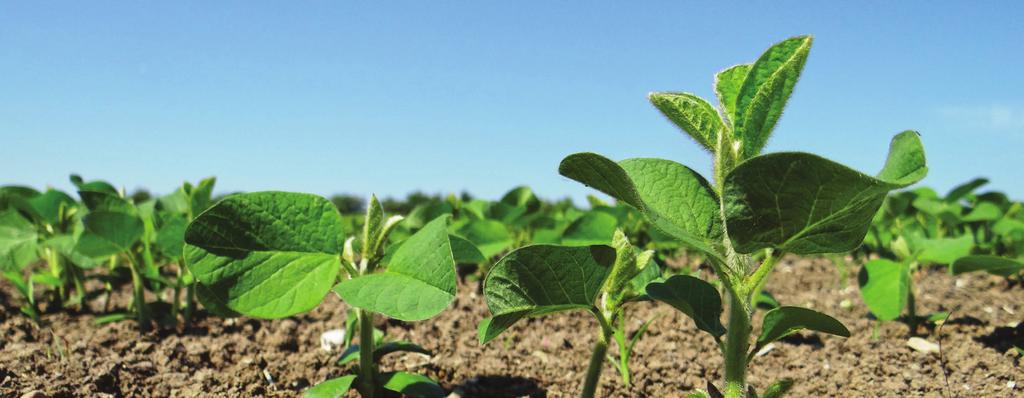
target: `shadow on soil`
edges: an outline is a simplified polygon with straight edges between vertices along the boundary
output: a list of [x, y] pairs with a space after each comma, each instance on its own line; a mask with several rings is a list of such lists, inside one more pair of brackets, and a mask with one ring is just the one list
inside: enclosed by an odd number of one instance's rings
[[539, 398], [547, 398], [547, 390], [541, 389], [535, 380], [520, 377], [498, 376], [477, 376], [468, 379], [459, 384], [454, 386], [453, 392], [462, 398], [516, 398], [520, 397]]

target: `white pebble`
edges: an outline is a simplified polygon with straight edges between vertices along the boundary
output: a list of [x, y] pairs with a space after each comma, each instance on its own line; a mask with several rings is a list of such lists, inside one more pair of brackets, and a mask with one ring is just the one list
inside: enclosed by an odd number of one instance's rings
[[333, 352], [344, 346], [345, 337], [346, 333], [344, 329], [334, 329], [323, 332], [320, 339], [322, 350], [329, 352]]
[[926, 353], [938, 353], [940, 350], [939, 345], [931, 342], [922, 338], [916, 337], [911, 337], [907, 342], [907, 346], [919, 352]]

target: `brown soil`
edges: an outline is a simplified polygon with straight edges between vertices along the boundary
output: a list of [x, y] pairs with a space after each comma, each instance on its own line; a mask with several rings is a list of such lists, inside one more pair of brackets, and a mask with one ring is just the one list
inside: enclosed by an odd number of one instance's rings
[[[18, 299], [9, 285], [1, 285], [0, 298], [0, 396], [16, 397], [36, 391], [47, 397], [107, 396], [224, 396], [298, 396], [307, 386], [344, 373], [349, 369], [333, 365], [338, 356], [321, 350], [318, 343], [321, 332], [344, 325], [344, 304], [332, 294], [311, 314], [275, 321], [217, 319], [200, 314], [189, 331], [156, 331], [141, 336], [132, 322], [94, 326], [95, 313], [56, 311], [43, 315], [43, 327], [36, 327], [16, 310]], [[791, 396], [898, 397], [997, 397], [1024, 396], [1024, 369], [1012, 346], [1024, 346], [1024, 326], [1016, 324], [1024, 315], [1024, 289], [988, 275], [950, 276], [937, 270], [922, 272], [917, 281], [919, 311], [952, 310], [950, 321], [940, 329], [922, 329], [923, 337], [942, 344], [943, 355], [919, 353], [907, 347], [908, 330], [905, 324], [893, 322], [882, 325], [873, 339], [874, 326], [854, 287], [841, 288], [835, 268], [822, 260], [783, 261], [767, 288], [782, 303], [810, 307], [837, 317], [854, 333], [850, 339], [804, 333], [776, 343], [773, 350], [753, 361], [749, 381], [760, 389], [777, 378], [788, 377], [797, 381]], [[413, 340], [436, 352], [431, 359], [412, 354], [388, 356], [383, 369], [410, 369], [437, 378], [445, 388], [463, 397], [560, 397], [577, 395], [597, 325], [586, 313], [563, 313], [524, 322], [483, 348], [476, 341], [476, 325], [487, 313], [475, 284], [467, 284], [451, 308], [434, 320], [416, 323], [382, 322], [390, 338]], [[634, 384], [626, 388], [610, 365], [604, 370], [600, 397], [679, 397], [711, 380], [719, 383], [722, 360], [712, 340], [699, 332], [688, 319], [663, 305], [642, 302], [631, 309], [631, 329], [655, 313], [663, 313], [637, 347], [633, 363]], [[117, 300], [127, 300], [127, 290]]]

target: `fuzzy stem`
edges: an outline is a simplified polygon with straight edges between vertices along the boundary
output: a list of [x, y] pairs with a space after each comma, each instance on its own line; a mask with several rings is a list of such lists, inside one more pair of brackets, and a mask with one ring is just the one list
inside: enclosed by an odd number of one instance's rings
[[747, 310], [747, 305], [740, 297], [733, 293], [729, 295], [729, 321], [725, 344], [725, 398], [745, 398], [746, 391], [747, 352], [749, 348], [749, 338], [751, 333], [750, 316]]
[[363, 398], [374, 398], [377, 387], [376, 381], [377, 375], [376, 366], [374, 359], [375, 344], [373, 334], [374, 329], [373, 322], [373, 315], [370, 311], [360, 310], [357, 312], [359, 320], [359, 348], [360, 352], [359, 367], [359, 371], [360, 393]]
[[584, 398], [593, 398], [596, 391], [601, 374], [603, 363], [607, 354], [608, 344], [608, 339], [612, 331], [602, 325], [602, 332], [601, 337], [594, 345], [591, 358], [588, 367], [581, 397]]

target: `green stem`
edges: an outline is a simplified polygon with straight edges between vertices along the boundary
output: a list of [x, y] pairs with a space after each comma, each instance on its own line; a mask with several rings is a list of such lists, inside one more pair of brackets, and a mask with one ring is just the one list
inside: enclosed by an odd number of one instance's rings
[[173, 295], [172, 309], [171, 318], [177, 322], [178, 316], [180, 312], [181, 308], [180, 301], [183, 284], [181, 268], [179, 267], [176, 272], [177, 273], [176, 277], [174, 290]]
[[374, 328], [373, 323], [373, 315], [370, 311], [360, 310], [357, 312], [359, 320], [359, 347], [360, 351], [359, 368], [360, 393], [363, 398], [374, 398], [377, 387], [377, 371], [374, 359], [375, 343], [373, 335]]
[[145, 301], [144, 292], [144, 285], [142, 277], [138, 268], [138, 260], [133, 257], [135, 256], [129, 253], [129, 266], [131, 273], [133, 288], [133, 306], [136, 312], [136, 317], [141, 331], [147, 331], [149, 328], [149, 319], [148, 308]]
[[601, 337], [594, 345], [591, 358], [589, 363], [581, 396], [583, 398], [593, 398], [600, 379], [603, 363], [607, 354], [608, 344], [608, 339], [612, 331], [602, 325], [602, 332]]
[[725, 398], [745, 398], [746, 390], [747, 352], [749, 348], [749, 339], [751, 332], [750, 315], [747, 309], [747, 303], [743, 302], [740, 296], [732, 293], [729, 300], [729, 322], [727, 330], [724, 353], [725, 357]]
[[918, 330], [918, 316], [916, 310], [916, 300], [912, 284], [908, 290], [907, 309], [908, 307], [908, 325], [910, 329], [910, 335], [916, 335]]
[[748, 300], [752, 297], [756, 297], [760, 292], [767, 281], [778, 260], [784, 255], [780, 251], [779, 253], [769, 252], [760, 266], [751, 276], [747, 285], [750, 286], [750, 290], [745, 293], [744, 299]]

